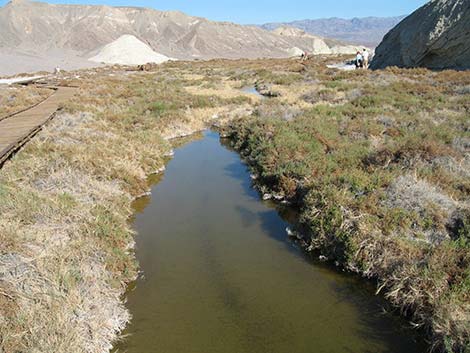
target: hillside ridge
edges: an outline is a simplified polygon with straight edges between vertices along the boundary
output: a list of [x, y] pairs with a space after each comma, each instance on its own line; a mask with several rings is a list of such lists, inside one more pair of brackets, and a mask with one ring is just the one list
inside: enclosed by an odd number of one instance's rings
[[315, 54], [329, 54], [333, 52], [354, 52], [355, 49], [341, 43], [331, 43], [319, 37], [299, 36], [284, 36], [253, 26], [248, 26], [227, 22], [218, 22], [199, 17], [191, 16], [178, 11], [160, 11], [152, 8], [96, 5], [69, 5], [51, 4], [26, 0], [13, 0], [0, 9], [0, 63], [2, 60], [1, 54], [17, 54], [27, 58], [38, 57], [54, 61], [54, 56], [49, 56], [52, 51], [66, 52], [64, 63], [71, 57], [87, 60], [93, 52], [113, 42], [123, 35], [132, 35], [148, 45], [156, 52], [175, 59], [204, 59], [225, 58], [229, 59], [270, 57], [275, 58], [287, 57], [294, 47]]
[[355, 44], [360, 44], [375, 47], [380, 43], [385, 34], [407, 16], [383, 17], [376, 17], [370, 16], [368, 17], [356, 17], [349, 19], [334, 17], [322, 19], [307, 19], [288, 22], [279, 22], [267, 23], [260, 26], [262, 28], [271, 31], [283, 26], [287, 26], [297, 28], [308, 33]]

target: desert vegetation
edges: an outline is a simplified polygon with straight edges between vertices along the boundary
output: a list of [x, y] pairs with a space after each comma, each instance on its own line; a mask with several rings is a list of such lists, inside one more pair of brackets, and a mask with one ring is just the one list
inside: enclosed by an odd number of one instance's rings
[[[72, 74], [64, 82], [80, 86], [78, 95], [63, 106], [59, 114], [20, 152], [0, 169], [0, 352], [105, 352], [130, 318], [120, 297], [139, 270], [133, 255], [133, 233], [128, 223], [133, 198], [148, 192], [147, 175], [163, 170], [165, 159], [171, 152], [171, 139], [214, 125], [231, 140], [253, 170], [253, 177], [264, 198], [283, 200], [300, 209], [301, 216], [299, 228], [306, 250], [377, 281], [379, 290], [417, 327], [428, 333], [437, 349], [464, 353], [470, 342], [470, 73], [450, 71], [435, 72], [419, 69], [345, 72], [326, 68], [326, 63], [343, 58], [319, 58], [302, 64], [295, 60], [214, 61], [171, 62], [152, 68], [152, 72], [134, 72], [118, 68], [90, 70]], [[247, 86], [254, 86], [271, 98], [263, 99], [240, 90]]]
[[124, 328], [129, 318], [121, 297], [128, 283], [137, 276], [137, 268], [133, 253], [133, 233], [128, 223], [128, 217], [132, 214], [131, 200], [148, 191], [147, 176], [164, 168], [164, 161], [171, 151], [170, 138], [189, 134], [206, 126], [206, 122], [216, 114], [232, 113], [251, 102], [249, 97], [220, 98], [216, 96], [192, 95], [186, 91], [182, 79], [170, 68], [158, 72], [142, 74], [127, 72], [91, 71], [82, 73], [79, 95], [63, 106], [60, 112], [27, 146], [1, 169], [0, 180], [0, 352], [108, 352], [117, 333]]
[[15, 86], [0, 86], [0, 120], [5, 117], [30, 107], [41, 102], [53, 93], [53, 90], [45, 88], [40, 88], [33, 86], [24, 86], [19, 85]]
[[414, 325], [427, 331], [433, 339], [433, 347], [450, 352], [464, 352], [470, 348], [470, 148], [470, 116], [469, 73], [452, 71], [432, 72], [424, 69], [344, 72], [325, 69], [323, 65], [308, 64], [298, 76], [281, 72], [261, 76], [263, 83], [280, 92], [280, 97], [262, 102], [250, 117], [233, 121], [223, 130], [252, 168], [257, 185], [266, 198], [284, 199], [301, 209], [300, 231], [304, 236], [304, 246], [310, 252], [319, 253], [346, 268], [378, 281], [378, 289], [409, 318]]

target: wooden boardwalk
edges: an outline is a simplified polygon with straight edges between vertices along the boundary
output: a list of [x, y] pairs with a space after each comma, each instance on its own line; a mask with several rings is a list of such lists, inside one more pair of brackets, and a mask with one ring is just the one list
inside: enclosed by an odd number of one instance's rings
[[51, 119], [61, 103], [72, 97], [76, 91], [76, 88], [64, 87], [58, 87], [56, 91], [47, 99], [38, 105], [28, 110], [24, 111], [0, 121], [0, 165], [25, 143], [48, 121]]

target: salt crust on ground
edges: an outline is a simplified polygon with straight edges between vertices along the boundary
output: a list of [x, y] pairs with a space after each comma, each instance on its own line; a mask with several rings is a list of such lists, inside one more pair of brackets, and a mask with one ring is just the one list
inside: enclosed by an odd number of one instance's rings
[[98, 53], [97, 55], [89, 59], [91, 61], [109, 64], [132, 65], [140, 65], [148, 63], [154, 63], [159, 64], [171, 60], [167, 56], [157, 53], [149, 46], [132, 35], [124, 35], [103, 47]]

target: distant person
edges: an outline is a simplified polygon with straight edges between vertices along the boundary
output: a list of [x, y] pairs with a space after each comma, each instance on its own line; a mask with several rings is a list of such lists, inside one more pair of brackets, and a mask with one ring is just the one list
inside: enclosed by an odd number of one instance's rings
[[364, 69], [368, 69], [369, 65], [369, 59], [370, 55], [368, 50], [365, 48], [364, 47], [362, 55], [363, 61], [363, 65]]
[[363, 57], [360, 51], [357, 51], [355, 62], [356, 69], [358, 69], [363, 67]]
[[60, 67], [57, 66], [54, 70], [54, 74], [57, 75], [58, 75], [62, 72], [61, 71]]

